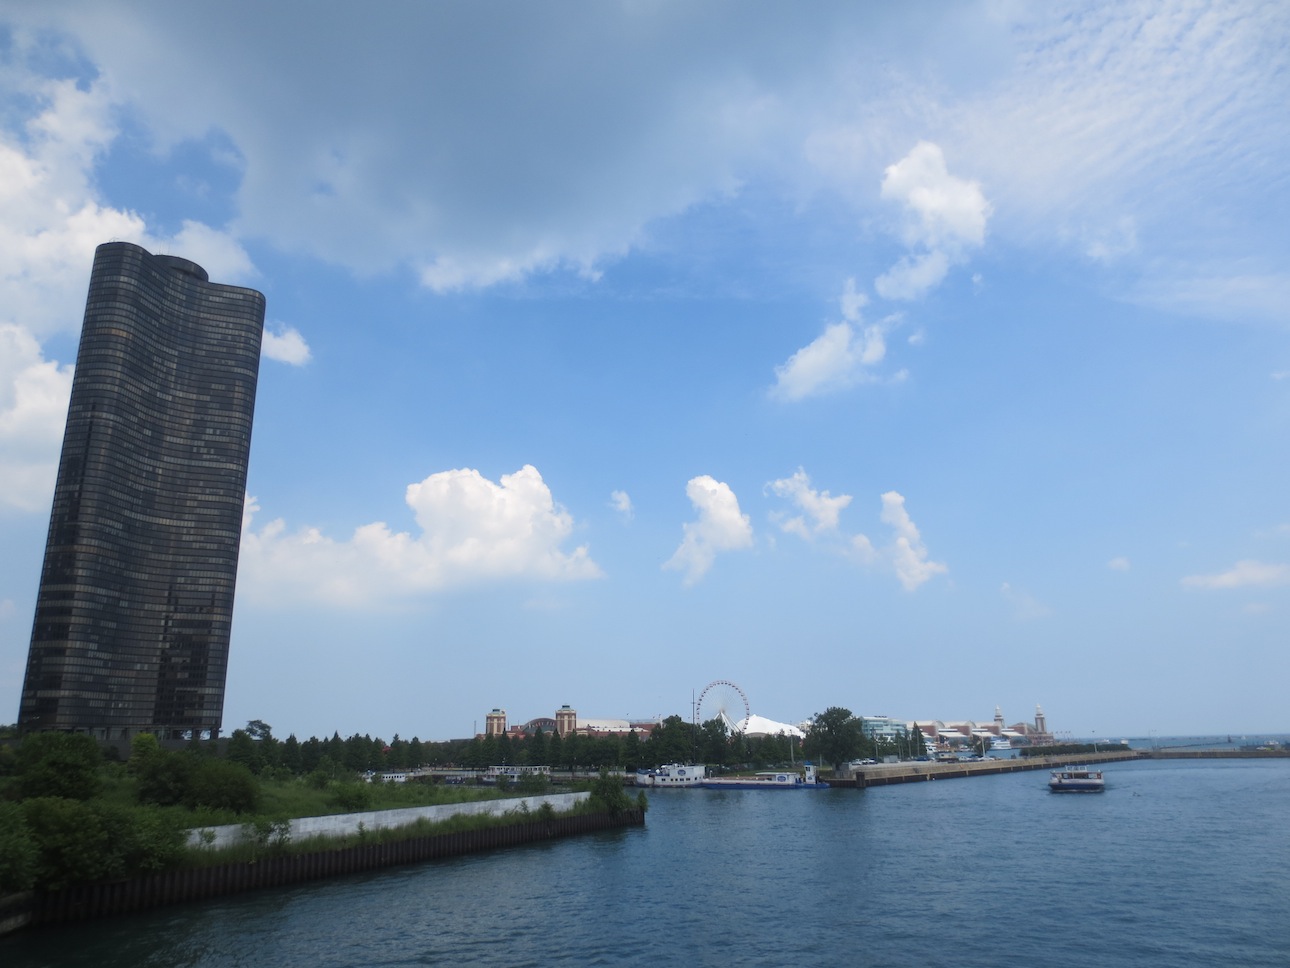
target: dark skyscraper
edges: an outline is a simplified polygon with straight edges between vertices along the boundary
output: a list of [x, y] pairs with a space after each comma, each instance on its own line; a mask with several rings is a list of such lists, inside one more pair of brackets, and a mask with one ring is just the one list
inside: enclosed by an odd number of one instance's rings
[[22, 730], [74, 730], [117, 739], [145, 731], [175, 737], [190, 731], [217, 734], [221, 724], [234, 592], [264, 314], [264, 297], [256, 291], [211, 283], [202, 267], [181, 258], [152, 255], [138, 246], [114, 241], [96, 249], [51, 516], [19, 716]]

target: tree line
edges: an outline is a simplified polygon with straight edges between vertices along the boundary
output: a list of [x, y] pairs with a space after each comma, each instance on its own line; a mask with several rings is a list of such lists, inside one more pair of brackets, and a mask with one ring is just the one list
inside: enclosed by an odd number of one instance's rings
[[255, 719], [220, 742], [196, 740], [179, 749], [167, 748], [150, 733], [134, 737], [126, 760], [82, 733], [36, 733], [21, 738], [13, 727], [0, 727], [0, 893], [125, 876], [170, 867], [182, 861], [187, 828], [212, 822], [198, 817], [256, 815], [267, 789], [314, 790], [336, 808], [348, 811], [368, 808], [374, 789], [361, 775], [433, 767], [476, 769], [497, 765], [529, 765], [584, 772], [649, 768], [669, 763], [705, 763], [713, 770], [782, 768], [809, 758], [833, 768], [858, 757], [882, 755], [885, 747], [863, 736], [862, 721], [843, 707], [831, 707], [816, 715], [805, 742], [788, 736], [747, 737], [730, 731], [720, 719], [696, 725], [674, 715], [657, 724], [649, 735], [534, 734], [490, 736], [440, 742], [363, 735], [277, 739], [268, 724]]

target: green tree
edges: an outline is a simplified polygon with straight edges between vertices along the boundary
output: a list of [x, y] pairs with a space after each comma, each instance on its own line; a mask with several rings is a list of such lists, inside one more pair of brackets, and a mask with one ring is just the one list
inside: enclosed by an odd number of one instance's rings
[[528, 761], [530, 765], [549, 765], [547, 738], [540, 725], [528, 740]]
[[229, 739], [226, 753], [226, 757], [229, 762], [243, 766], [253, 773], [258, 773], [263, 769], [264, 764], [260, 748], [249, 732], [239, 729], [233, 731]]
[[25, 891], [34, 886], [39, 858], [38, 849], [30, 834], [23, 805], [0, 801], [0, 895]]
[[547, 764], [554, 769], [559, 769], [563, 767], [564, 755], [564, 740], [558, 732], [552, 734], [547, 745]]
[[127, 768], [136, 778], [136, 797], [139, 803], [169, 806], [183, 803], [187, 797], [193, 774], [198, 763], [204, 761], [199, 755], [188, 752], [166, 752], [158, 745], [155, 749], [146, 743], [137, 743], [143, 737], [136, 737], [136, 743], [132, 745], [132, 754]]
[[102, 753], [97, 743], [86, 734], [46, 732], [27, 735], [18, 751], [17, 762], [20, 795], [23, 799], [53, 797], [86, 800], [96, 796], [101, 788], [99, 770], [102, 763]]
[[358, 773], [379, 768], [379, 762], [373, 766], [374, 753], [372, 738], [368, 735], [355, 734], [344, 741], [344, 755], [343, 764], [347, 770]]
[[643, 763], [643, 754], [641, 742], [634, 728], [624, 739], [622, 748], [623, 764], [627, 770], [637, 770]]
[[730, 737], [726, 723], [719, 717], [701, 724], [698, 737], [700, 758], [704, 763], [717, 766], [725, 766], [730, 761]]
[[427, 755], [424, 744], [415, 736], [408, 742], [407, 755], [409, 768], [416, 769], [425, 765], [427, 759]]
[[388, 751], [385, 756], [385, 764], [388, 769], [405, 770], [409, 767], [408, 756], [408, 743], [396, 733], [390, 743]]
[[303, 751], [301, 745], [293, 732], [282, 744], [281, 759], [282, 765], [293, 774], [300, 775], [305, 772]]
[[342, 764], [345, 762], [346, 748], [346, 742], [340, 738], [338, 732], [334, 732], [333, 737], [326, 741], [326, 748], [323, 753], [330, 756], [333, 762], [337, 764]]
[[865, 747], [861, 720], [844, 707], [829, 707], [824, 712], [815, 714], [805, 743], [806, 753], [823, 763], [831, 764], [835, 770], [841, 770], [843, 764], [857, 757]]
[[616, 815], [631, 807], [631, 798], [626, 794], [621, 779], [611, 774], [606, 769], [602, 769], [597, 779], [592, 782], [590, 793], [589, 802], [600, 809]]
[[36, 887], [48, 890], [55, 890], [76, 883], [99, 880], [118, 873], [118, 857], [114, 854], [109, 834], [90, 805], [81, 801], [58, 797], [40, 797], [25, 800], [23, 805], [27, 827], [38, 852], [35, 879]]
[[685, 721], [678, 715], [673, 715], [666, 718], [654, 728], [646, 748], [646, 756], [651, 766], [656, 766], [668, 763], [688, 763], [694, 759], [695, 736], [693, 726]]
[[301, 764], [299, 772], [307, 775], [317, 769], [322, 758], [326, 753], [326, 745], [316, 737], [312, 737], [300, 744]]
[[911, 755], [916, 757], [927, 754], [926, 738], [922, 730], [916, 726], [910, 731], [910, 749]]
[[259, 805], [260, 788], [253, 774], [245, 766], [225, 760], [211, 759], [200, 761], [194, 770], [185, 796], [185, 804], [191, 808], [207, 807], [218, 810], [229, 810], [239, 813], [253, 813]]

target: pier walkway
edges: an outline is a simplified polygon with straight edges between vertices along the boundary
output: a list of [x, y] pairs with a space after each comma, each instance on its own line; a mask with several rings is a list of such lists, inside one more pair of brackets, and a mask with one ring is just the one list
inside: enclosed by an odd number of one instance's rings
[[977, 760], [952, 763], [924, 762], [907, 762], [871, 765], [856, 771], [849, 777], [826, 777], [831, 786], [865, 788], [899, 783], [918, 782], [1058, 768], [1074, 765], [1089, 765], [1109, 762], [1144, 759], [1275, 758], [1290, 755], [1287, 751], [1247, 750], [1137, 750], [1115, 748], [1095, 753], [1087, 753]]

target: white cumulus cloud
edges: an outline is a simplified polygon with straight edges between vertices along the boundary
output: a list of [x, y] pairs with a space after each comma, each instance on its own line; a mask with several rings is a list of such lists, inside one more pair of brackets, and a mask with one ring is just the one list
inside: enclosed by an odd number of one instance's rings
[[262, 349], [263, 355], [274, 360], [297, 366], [303, 366], [313, 358], [310, 348], [301, 333], [295, 328], [279, 324], [271, 328], [266, 328], [263, 336]]
[[936, 575], [945, 573], [949, 570], [944, 563], [931, 561], [918, 529], [914, 524], [905, 507], [905, 498], [894, 490], [883, 494], [881, 520], [892, 528], [895, 533], [895, 540], [888, 553], [899, 580], [906, 590], [913, 591]]
[[953, 264], [963, 261], [968, 250], [982, 245], [992, 208], [978, 182], [966, 180], [950, 174], [941, 147], [921, 140], [904, 159], [886, 168], [882, 184], [882, 198], [900, 202], [905, 208], [907, 217], [903, 232], [904, 241], [913, 251], [875, 281], [875, 290], [886, 299], [916, 300], [942, 281]]
[[239, 587], [257, 599], [301, 598], [338, 605], [359, 606], [432, 593], [456, 586], [512, 579], [562, 581], [598, 578], [603, 574], [584, 544], [567, 553], [562, 547], [575, 529], [571, 514], [555, 502], [538, 470], [529, 464], [494, 483], [472, 468], [439, 472], [407, 487], [405, 500], [413, 512], [420, 532], [397, 532], [381, 521], [358, 527], [348, 541], [337, 541], [310, 527], [289, 534], [281, 518], [255, 529], [254, 516], [260, 509], [257, 500], [249, 497], [244, 518]]
[[93, 182], [97, 163], [119, 135], [113, 119], [117, 106], [106, 83], [100, 81], [82, 87], [70, 80], [21, 78], [29, 102], [34, 106], [24, 124], [16, 128], [0, 126], [0, 302], [10, 320], [23, 326], [40, 340], [54, 332], [75, 331], [81, 321], [93, 252], [100, 243], [115, 239], [134, 242], [153, 252], [178, 255], [202, 265], [216, 282], [241, 284], [257, 275], [243, 247], [226, 232], [188, 219], [174, 235], [156, 235], [139, 214], [103, 205]]
[[854, 279], [848, 278], [839, 300], [843, 319], [826, 327], [823, 333], [811, 343], [796, 352], [783, 364], [775, 368], [776, 380], [771, 392], [774, 397], [790, 402], [845, 388], [866, 379], [873, 379], [869, 369], [882, 362], [886, 355], [886, 328], [892, 320], [867, 325], [862, 322], [861, 311], [867, 302], [867, 297], [856, 289]]
[[707, 475], [691, 478], [685, 492], [698, 514], [698, 519], [683, 525], [683, 540], [672, 557], [664, 564], [664, 568], [685, 571], [684, 584], [688, 586], [697, 583], [711, 567], [718, 553], [750, 547], [753, 541], [753, 533], [749, 517], [741, 512], [737, 498], [729, 486]]
[[630, 520], [634, 513], [634, 508], [630, 497], [625, 491], [619, 490], [614, 490], [611, 494], [610, 505], [613, 509], [626, 519]]
[[787, 499], [803, 513], [791, 516], [780, 513], [772, 514], [772, 519], [784, 531], [808, 539], [820, 534], [836, 532], [838, 528], [840, 512], [852, 502], [851, 495], [841, 495], [834, 497], [827, 491], [820, 491], [811, 487], [810, 477], [802, 468], [790, 477], [773, 481], [766, 487], [771, 493]]
[[767, 485], [768, 492], [791, 502], [800, 513], [771, 512], [771, 518], [784, 532], [795, 534], [807, 540], [836, 536], [844, 540], [843, 555], [866, 566], [874, 566], [893, 572], [904, 588], [912, 592], [937, 575], [947, 573], [949, 568], [942, 562], [933, 561], [919, 531], [906, 510], [904, 497], [894, 490], [882, 494], [880, 520], [892, 530], [891, 540], [886, 545], [878, 545], [865, 533], [847, 534], [839, 528], [841, 512], [852, 502], [852, 495], [834, 495], [813, 487], [809, 475], [800, 468], [793, 476], [774, 481]]
[[0, 504], [31, 512], [48, 509], [53, 489], [73, 374], [72, 368], [44, 358], [39, 344], [28, 331], [12, 323], [0, 323]]

